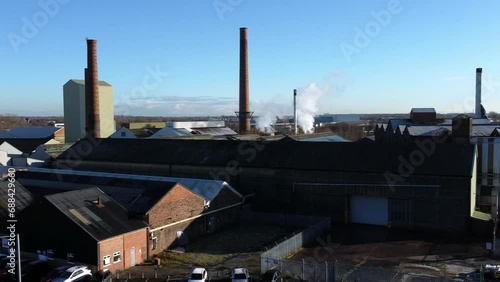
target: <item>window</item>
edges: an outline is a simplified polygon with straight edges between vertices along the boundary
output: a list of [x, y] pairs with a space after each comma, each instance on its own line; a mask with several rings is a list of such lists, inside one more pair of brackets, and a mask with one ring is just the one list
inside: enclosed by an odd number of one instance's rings
[[126, 135], [126, 133], [125, 132], [121, 132], [121, 137], [125, 137]]
[[106, 266], [110, 264], [111, 263], [111, 259], [110, 255], [107, 255], [103, 257], [103, 265]]
[[121, 256], [120, 252], [116, 252], [114, 253], [113, 254], [113, 263], [115, 263], [121, 261]]
[[157, 248], [157, 237], [153, 237], [152, 240], [152, 250], [156, 250]]
[[47, 249], [47, 253], [46, 251], [47, 257], [49, 259], [53, 259], [54, 251], [51, 249]]
[[74, 254], [72, 253], [67, 253], [67, 262], [71, 264], [74, 264]]

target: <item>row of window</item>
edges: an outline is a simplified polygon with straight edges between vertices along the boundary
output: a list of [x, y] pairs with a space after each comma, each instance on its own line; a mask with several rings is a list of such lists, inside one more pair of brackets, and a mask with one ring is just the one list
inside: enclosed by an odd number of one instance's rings
[[[103, 256], [103, 266], [107, 266], [111, 264], [111, 255], [105, 255], [107, 256]], [[119, 252], [114, 252], [113, 255], [113, 263], [116, 263], [121, 261], [121, 253]]]

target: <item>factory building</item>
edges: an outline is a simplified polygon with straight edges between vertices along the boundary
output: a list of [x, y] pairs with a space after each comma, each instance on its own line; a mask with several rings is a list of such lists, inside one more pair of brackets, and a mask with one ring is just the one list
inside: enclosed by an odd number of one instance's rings
[[[253, 207], [257, 210], [273, 212], [330, 216], [334, 222], [353, 222], [399, 226], [411, 228], [427, 228], [462, 232], [466, 231], [472, 214], [476, 211], [476, 151], [474, 145], [449, 143], [435, 144], [431, 153], [419, 144], [387, 144], [379, 143], [278, 141], [264, 142], [229, 140], [103, 139], [93, 143], [84, 139], [75, 144], [58, 158], [54, 164], [56, 168], [156, 175], [174, 177], [188, 177], [223, 180], [235, 187], [244, 195], [254, 193]], [[371, 215], [376, 218], [364, 218]]]
[[[75, 142], [85, 136], [85, 124], [86, 120], [85, 99], [85, 80], [71, 79], [63, 86], [64, 98], [64, 109], [65, 131], [65, 142], [68, 143]], [[115, 132], [114, 110], [113, 103], [113, 89], [111, 85], [104, 81], [99, 81], [99, 104], [100, 126], [102, 138], [106, 138]]]

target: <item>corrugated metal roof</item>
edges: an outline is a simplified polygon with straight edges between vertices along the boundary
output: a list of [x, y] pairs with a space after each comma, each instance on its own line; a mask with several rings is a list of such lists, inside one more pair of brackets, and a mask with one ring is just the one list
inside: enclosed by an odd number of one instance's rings
[[[17, 181], [13, 182], [15, 189], [14, 197], [15, 201], [15, 205], [16, 211], [20, 211], [24, 209], [30, 205], [34, 199], [33, 195]], [[8, 208], [8, 204], [9, 194], [13, 191], [9, 191], [9, 183], [8, 178], [4, 178], [0, 183], [0, 217], [7, 217], [9, 213]]]
[[14, 128], [9, 131], [9, 134], [15, 137], [16, 138], [42, 138], [53, 137], [54, 133], [55, 133], [60, 130], [61, 130], [61, 128], [53, 127], [17, 127], [19, 128]]
[[189, 136], [193, 134], [184, 129], [178, 129], [169, 127], [165, 127], [163, 128], [152, 135], [151, 134], [150, 138], [160, 137], [164, 137], [183, 136]]
[[[35, 168], [29, 167], [27, 172], [18, 172], [20, 180], [24, 177], [33, 178], [40, 180], [47, 180], [64, 182], [83, 183], [97, 186], [124, 205], [127, 209], [142, 213], [146, 212], [155, 205], [158, 200], [164, 195], [177, 183], [188, 189], [203, 198], [208, 203], [212, 201], [220, 192], [223, 188], [227, 188], [239, 197], [244, 197], [226, 182], [219, 180], [215, 180], [154, 176], [112, 173], [84, 171]], [[131, 203], [131, 199], [140, 196], [141, 200]], [[126, 190], [122, 188], [135, 188]]]
[[[139, 220], [133, 218], [129, 218], [127, 211], [115, 201], [98, 188], [90, 188], [86, 189], [71, 191], [45, 196], [47, 200], [96, 240], [100, 241], [133, 231], [148, 227], [145, 223]], [[101, 205], [96, 205], [99, 198]]]
[[327, 136], [319, 137], [307, 138], [301, 139], [298, 141], [313, 142], [350, 142], [350, 141], [341, 137], [337, 135], [330, 135], [332, 136]]
[[451, 126], [436, 126], [429, 125], [425, 126], [407, 126], [408, 133], [412, 136], [437, 136], [444, 131], [452, 132], [451, 131]]
[[[251, 167], [255, 168], [298, 169], [332, 171], [347, 171], [384, 173], [388, 171], [398, 173], [399, 157], [408, 158], [411, 152], [419, 150], [418, 146], [411, 144], [366, 144], [351, 142], [276, 142], [205, 140], [142, 139], [99, 139], [95, 142], [90, 142], [85, 139], [81, 139], [65, 152], [59, 156], [57, 160], [68, 161], [74, 160], [75, 155], [80, 157], [77, 162], [85, 161], [102, 162], [157, 164], [165, 165], [176, 164], [225, 167], [230, 161], [238, 163], [240, 168]], [[437, 144], [435, 152], [426, 158], [424, 164], [416, 167], [414, 174], [470, 176], [472, 172], [474, 145], [448, 144]], [[243, 154], [241, 148], [248, 149], [254, 148], [255, 154], [250, 158], [248, 154]], [[84, 155], [78, 154], [81, 145], [91, 153]], [[79, 166], [73, 162], [71, 165]], [[207, 172], [206, 178], [210, 177]], [[92, 147], [88, 148], [91, 143]]]
[[45, 137], [47, 138], [0, 138], [0, 145], [4, 142], [6, 142], [24, 153], [31, 153], [39, 146], [44, 144], [53, 138], [49, 137]]
[[215, 136], [227, 136], [238, 135], [236, 132], [229, 128], [225, 127], [218, 128], [212, 127], [210, 128], [191, 128], [192, 132], [194, 132], [196, 134], [208, 135]]

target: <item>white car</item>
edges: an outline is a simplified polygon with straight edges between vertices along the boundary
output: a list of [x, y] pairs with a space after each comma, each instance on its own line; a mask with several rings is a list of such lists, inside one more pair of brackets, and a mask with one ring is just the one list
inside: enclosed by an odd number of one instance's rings
[[74, 266], [67, 269], [63, 272], [57, 277], [52, 280], [52, 282], [72, 282], [86, 276], [92, 275], [91, 270], [86, 266]]
[[192, 272], [188, 282], [205, 282], [209, 280], [208, 277], [208, 272], [203, 268], [195, 268]]
[[250, 276], [247, 269], [245, 268], [236, 268], [232, 270], [231, 276], [232, 282], [248, 282], [250, 277]]

